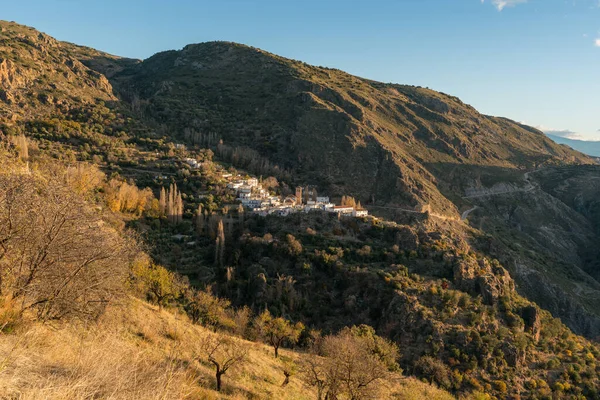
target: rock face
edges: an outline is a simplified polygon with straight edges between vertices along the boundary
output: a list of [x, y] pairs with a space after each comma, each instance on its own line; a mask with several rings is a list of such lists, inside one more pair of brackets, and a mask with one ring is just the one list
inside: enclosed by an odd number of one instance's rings
[[541, 330], [541, 317], [539, 309], [532, 305], [525, 307], [521, 310], [521, 316], [524, 322], [524, 327], [526, 331], [532, 334], [536, 342], [538, 341], [540, 336]]
[[509, 274], [505, 269], [498, 265], [492, 265], [485, 259], [477, 260], [476, 259], [465, 259], [457, 260], [454, 267], [454, 282], [457, 287], [473, 295], [481, 295], [486, 304], [494, 304], [503, 296], [509, 295], [514, 289], [514, 283]]
[[18, 73], [17, 68], [13, 62], [9, 60], [4, 59], [0, 59], [0, 86], [5, 90], [9, 90], [22, 85], [26, 82], [22, 75]]
[[0, 21], [0, 25], [3, 29], [0, 33], [0, 101], [3, 106], [0, 111], [0, 122], [11, 123], [15, 120], [45, 115], [55, 112], [55, 107], [78, 107], [82, 104], [95, 102], [99, 100], [108, 101], [116, 100], [110, 83], [105, 76], [87, 67], [71, 54], [73, 45], [63, 44], [48, 36], [29, 28], [12, 23]]

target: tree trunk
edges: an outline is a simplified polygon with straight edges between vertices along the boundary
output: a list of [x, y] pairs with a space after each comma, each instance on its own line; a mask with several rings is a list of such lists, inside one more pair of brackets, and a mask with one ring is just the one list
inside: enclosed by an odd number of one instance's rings
[[219, 391], [221, 390], [221, 377], [223, 373], [218, 369], [217, 368], [216, 377], [216, 390]]
[[278, 358], [278, 350], [279, 346], [274, 346], [275, 358]]
[[286, 372], [284, 372], [285, 378], [284, 382], [282, 383], [282, 387], [285, 387], [288, 383], [289, 385], [290, 378], [290, 374]]

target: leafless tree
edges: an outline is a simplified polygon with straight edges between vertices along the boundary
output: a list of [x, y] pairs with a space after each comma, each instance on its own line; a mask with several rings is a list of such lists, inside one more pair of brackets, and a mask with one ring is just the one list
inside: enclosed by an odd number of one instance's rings
[[9, 173], [0, 175], [0, 290], [17, 301], [22, 312], [35, 311], [39, 319], [56, 319], [68, 316], [75, 316], [80, 318], [97, 316], [111, 299], [120, 294], [128, 271], [128, 264], [135, 253], [133, 244], [126, 241], [112, 228], [104, 223], [98, 214], [76, 194], [60, 180], [37, 174]]
[[222, 375], [226, 374], [232, 367], [238, 366], [246, 362], [248, 353], [247, 347], [241, 342], [230, 337], [220, 334], [212, 334], [205, 339], [201, 346], [201, 351], [206, 359], [215, 366], [216, 390], [220, 391], [222, 387]]
[[327, 399], [337, 399], [341, 394], [352, 400], [372, 398], [377, 398], [379, 389], [376, 383], [383, 379], [389, 374], [389, 370], [397, 368], [396, 360], [399, 354], [396, 346], [377, 336], [365, 326], [343, 329], [338, 335], [327, 336], [314, 350], [320, 354], [305, 358], [301, 366], [302, 373], [309, 384], [317, 388], [318, 400]]

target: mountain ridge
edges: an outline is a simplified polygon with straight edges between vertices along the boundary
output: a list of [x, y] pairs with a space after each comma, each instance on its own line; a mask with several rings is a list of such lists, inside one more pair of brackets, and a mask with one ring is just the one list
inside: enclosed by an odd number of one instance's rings
[[[422, 164], [434, 160], [439, 163], [489, 165], [500, 167], [525, 168], [550, 160], [592, 162], [587, 157], [560, 147], [532, 128], [524, 129], [508, 119], [482, 116], [456, 98], [423, 88], [385, 84], [352, 76], [335, 69], [321, 68], [276, 56], [258, 49], [228, 42], [210, 42], [185, 46], [182, 50], [159, 53], [117, 75], [115, 82], [128, 80], [128, 90], [136, 91], [147, 102], [158, 123], [167, 123], [178, 131], [190, 130], [217, 131], [226, 143], [251, 147], [288, 168], [306, 170], [312, 181], [327, 175], [329, 182], [322, 182], [322, 187], [339, 195], [343, 192], [333, 182], [345, 179], [342, 175], [357, 168], [350, 167], [342, 172], [327, 163], [326, 159], [339, 160], [348, 158], [335, 153], [341, 147], [360, 158], [367, 151], [363, 163], [382, 157], [391, 161], [389, 166], [406, 179], [393, 192], [406, 192], [408, 199], [393, 199], [400, 203], [407, 200], [414, 207], [428, 205], [455, 216], [457, 212], [430, 184], [437, 178]], [[373, 197], [393, 200], [372, 185], [369, 189], [365, 182], [378, 182], [377, 167], [370, 173], [354, 178], [349, 191], [360, 193], [361, 201], [368, 202]], [[333, 139], [333, 144], [323, 140], [329, 150], [316, 155], [309, 145], [323, 138]], [[526, 140], [506, 140], [504, 130], [510, 131]], [[245, 126], [228, 123], [228, 119], [239, 119], [242, 114]], [[426, 190], [415, 189], [410, 180], [419, 180]], [[427, 179], [414, 177], [414, 170]], [[199, 121], [209, 115], [211, 121]], [[244, 82], [237, 81], [243, 76]]]

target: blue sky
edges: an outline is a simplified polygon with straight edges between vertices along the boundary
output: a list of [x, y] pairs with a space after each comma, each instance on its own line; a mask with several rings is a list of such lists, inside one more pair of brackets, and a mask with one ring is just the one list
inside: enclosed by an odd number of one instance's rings
[[187, 44], [213, 40], [225, 40], [243, 43], [313, 64], [338, 68], [360, 76], [381, 81], [419, 85], [456, 95], [485, 114], [503, 116], [572, 137], [600, 140], [600, 0], [223, 0], [24, 0], [14, 1], [4, 0], [0, 14], [0, 18], [32, 26], [59, 39], [90, 46], [118, 55], [144, 59], [159, 51], [180, 48]]

